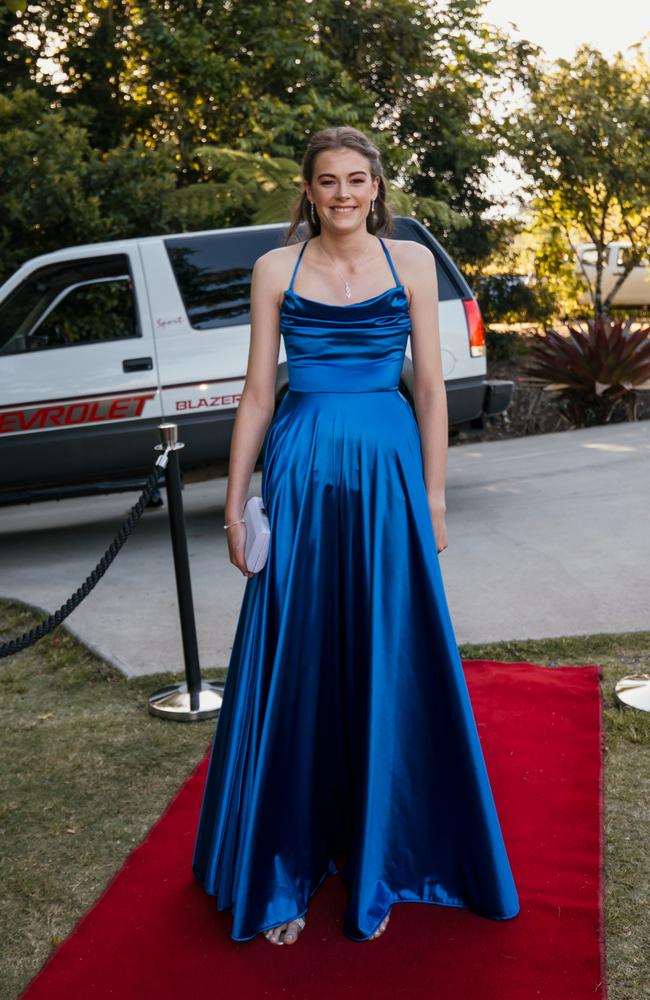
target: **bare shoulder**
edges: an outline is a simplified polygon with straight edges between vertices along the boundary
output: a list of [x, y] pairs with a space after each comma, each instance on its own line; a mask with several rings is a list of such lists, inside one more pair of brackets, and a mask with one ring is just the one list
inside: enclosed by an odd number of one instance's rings
[[292, 271], [303, 244], [303, 242], [271, 249], [257, 258], [253, 270], [253, 274], [256, 286], [260, 287], [280, 304], [284, 292], [288, 286]]
[[400, 280], [409, 294], [409, 302], [418, 286], [430, 286], [437, 279], [435, 260], [430, 250], [420, 242], [410, 240], [384, 239], [390, 252]]
[[396, 239], [384, 239], [396, 264], [402, 263], [409, 267], [414, 267], [417, 269], [423, 266], [425, 267], [433, 260], [433, 256], [430, 250], [421, 243], [416, 241]]

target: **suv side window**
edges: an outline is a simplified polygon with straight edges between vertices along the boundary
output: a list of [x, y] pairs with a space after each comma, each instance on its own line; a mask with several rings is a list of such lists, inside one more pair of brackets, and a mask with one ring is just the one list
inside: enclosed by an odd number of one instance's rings
[[[196, 329], [210, 329], [250, 323], [250, 289], [252, 269], [257, 258], [268, 251], [284, 245], [286, 227], [274, 226], [267, 229], [166, 238], [165, 245], [191, 326]], [[463, 290], [458, 287], [451, 271], [441, 252], [425, 241], [419, 228], [408, 219], [397, 218], [392, 236], [397, 239], [411, 239], [423, 243], [432, 251], [437, 267], [439, 301], [463, 297]]]
[[597, 251], [595, 247], [588, 247], [583, 250], [580, 258], [584, 264], [591, 265], [595, 265], [597, 258]]
[[[629, 261], [632, 252], [630, 247], [623, 247], [618, 249], [617, 255], [616, 266], [621, 267], [625, 266]], [[648, 266], [650, 258], [650, 247], [649, 252], [644, 255], [637, 266], [644, 267]]]
[[140, 336], [132, 278], [127, 255], [117, 254], [74, 261], [62, 261], [42, 267], [28, 276], [7, 298], [3, 305], [0, 323], [0, 356], [132, 338]]
[[165, 239], [165, 245], [191, 326], [200, 330], [246, 324], [250, 322], [250, 290], [252, 269], [258, 257], [270, 250], [284, 245], [284, 230], [275, 226], [268, 229], [178, 237]]

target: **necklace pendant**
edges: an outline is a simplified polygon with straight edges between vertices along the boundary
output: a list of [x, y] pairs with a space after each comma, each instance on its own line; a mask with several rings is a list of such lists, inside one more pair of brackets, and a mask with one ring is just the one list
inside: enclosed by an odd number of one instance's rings
[[351, 291], [350, 286], [346, 280], [345, 285], [345, 293], [347, 298], [351, 298]]

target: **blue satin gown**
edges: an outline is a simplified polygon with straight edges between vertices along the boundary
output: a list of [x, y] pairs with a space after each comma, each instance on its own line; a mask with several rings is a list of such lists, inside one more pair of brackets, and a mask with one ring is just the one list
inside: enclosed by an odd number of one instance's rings
[[310, 898], [328, 873], [338, 873], [334, 855], [346, 857], [341, 873], [348, 894], [342, 932], [351, 940], [367, 941], [396, 901], [417, 901], [466, 908], [498, 921], [516, 916], [519, 906], [445, 596], [425, 485], [418, 424], [398, 386], [410, 327], [408, 300], [385, 244], [381, 241], [396, 284], [374, 298], [342, 307], [304, 298], [292, 290], [304, 243], [281, 307], [281, 331], [286, 347], [290, 385], [269, 426], [263, 457], [262, 494], [270, 523], [270, 546], [265, 568], [247, 579], [202, 801], [191, 871], [221, 909], [233, 909], [232, 939], [239, 941], [306, 913]]

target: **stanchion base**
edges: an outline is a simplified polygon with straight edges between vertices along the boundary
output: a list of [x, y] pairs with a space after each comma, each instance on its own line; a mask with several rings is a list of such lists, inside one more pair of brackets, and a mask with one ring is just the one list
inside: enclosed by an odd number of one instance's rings
[[175, 721], [197, 721], [203, 719], [216, 718], [221, 708], [224, 685], [214, 681], [202, 680], [200, 689], [198, 693], [198, 707], [192, 711], [190, 704], [190, 696], [186, 682], [166, 686], [158, 690], [148, 697], [148, 706], [151, 714]]
[[641, 711], [650, 712], [650, 674], [638, 674], [634, 675], [626, 675], [617, 682], [615, 688], [615, 694], [618, 700], [624, 705]]

